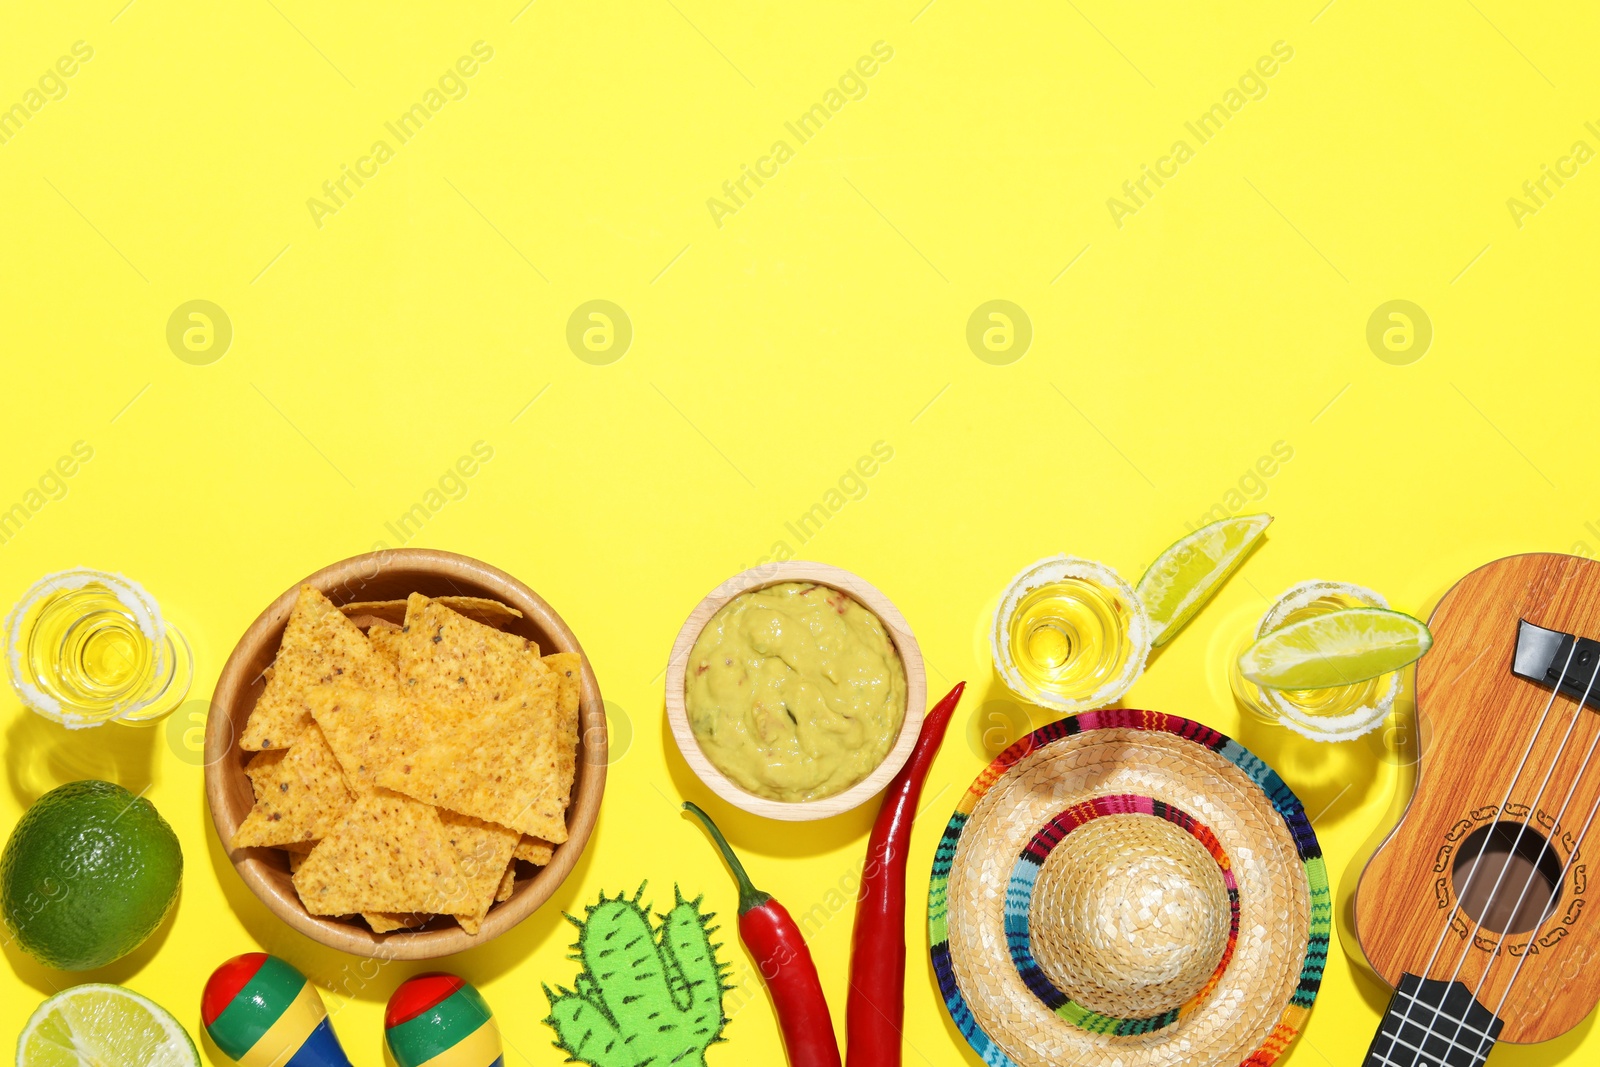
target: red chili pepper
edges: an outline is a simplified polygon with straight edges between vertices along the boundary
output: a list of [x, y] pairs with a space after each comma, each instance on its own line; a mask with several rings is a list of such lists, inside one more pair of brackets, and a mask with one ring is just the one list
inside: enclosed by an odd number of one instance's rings
[[684, 802], [684, 807], [701, 821], [726, 860], [739, 886], [739, 927], [742, 940], [754, 957], [771, 994], [791, 1067], [842, 1067], [830, 1014], [813, 959], [797, 924], [781, 903], [754, 887], [741, 863], [711, 818], [694, 803]]
[[899, 1067], [902, 1061], [906, 944], [906, 872], [912, 826], [923, 785], [966, 684], [962, 681], [927, 714], [910, 758], [888, 787], [869, 840], [866, 863], [862, 874], [852, 946], [847, 1017], [847, 1056], [850, 1067]]

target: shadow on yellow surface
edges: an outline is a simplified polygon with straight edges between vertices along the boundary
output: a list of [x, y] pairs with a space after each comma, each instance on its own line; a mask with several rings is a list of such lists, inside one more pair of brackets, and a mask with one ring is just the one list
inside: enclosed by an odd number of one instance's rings
[[1314, 828], [1319, 820], [1334, 810], [1349, 810], [1362, 805], [1375, 785], [1378, 757], [1367, 745], [1341, 742], [1309, 742], [1289, 729], [1264, 722], [1235, 701], [1241, 718], [1236, 740], [1264, 761], [1292, 786]]
[[[1062, 717], [1062, 713], [1022, 701], [1012, 692], [992, 667], [980, 699], [962, 702], [969, 708], [954, 723], [971, 753], [985, 764], [991, 762], [1016, 741], [1043, 726]], [[960, 800], [958, 796], [951, 799], [951, 805]]]
[[82, 730], [70, 730], [16, 704], [14, 714], [5, 734], [7, 779], [15, 802], [25, 809], [48, 791], [60, 785], [84, 779], [99, 779], [117, 783], [135, 794], [142, 794], [151, 784], [158, 729], [110, 724]]

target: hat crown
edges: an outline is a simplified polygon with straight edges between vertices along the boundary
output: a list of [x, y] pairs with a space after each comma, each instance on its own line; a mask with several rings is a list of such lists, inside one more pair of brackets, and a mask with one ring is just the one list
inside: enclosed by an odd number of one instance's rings
[[1062, 992], [1089, 1009], [1114, 1018], [1147, 1017], [1175, 1011], [1204, 988], [1216, 972], [1228, 947], [1232, 913], [1228, 890], [1216, 859], [1194, 835], [1161, 817], [1144, 814], [1119, 814], [1096, 819], [1067, 836], [1051, 853], [1040, 872], [1030, 910], [1031, 950], [1041, 969]]

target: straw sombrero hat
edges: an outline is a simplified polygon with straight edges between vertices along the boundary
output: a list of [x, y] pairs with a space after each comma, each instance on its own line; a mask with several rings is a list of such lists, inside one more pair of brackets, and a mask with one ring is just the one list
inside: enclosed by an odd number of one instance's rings
[[1199, 723], [1155, 712], [1110, 709], [1053, 722], [1010, 747], [975, 781], [952, 817], [935, 854], [928, 915], [933, 962], [943, 998], [956, 1026], [990, 1067], [1217, 1065], [1261, 1067], [1276, 1060], [1301, 1030], [1320, 984], [1327, 953], [1332, 911], [1326, 871], [1314, 833], [1299, 801], [1275, 773], [1238, 743]]

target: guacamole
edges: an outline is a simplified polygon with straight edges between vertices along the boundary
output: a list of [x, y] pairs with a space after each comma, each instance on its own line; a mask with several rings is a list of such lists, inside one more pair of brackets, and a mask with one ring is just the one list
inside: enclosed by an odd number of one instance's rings
[[740, 787], [765, 798], [796, 803], [837, 795], [864, 779], [883, 761], [898, 737], [906, 710], [907, 689], [905, 667], [878, 617], [844, 592], [811, 583], [789, 582], [741, 594], [722, 608], [700, 634], [690, 654], [686, 677], [686, 705], [692, 729], [706, 758]]

